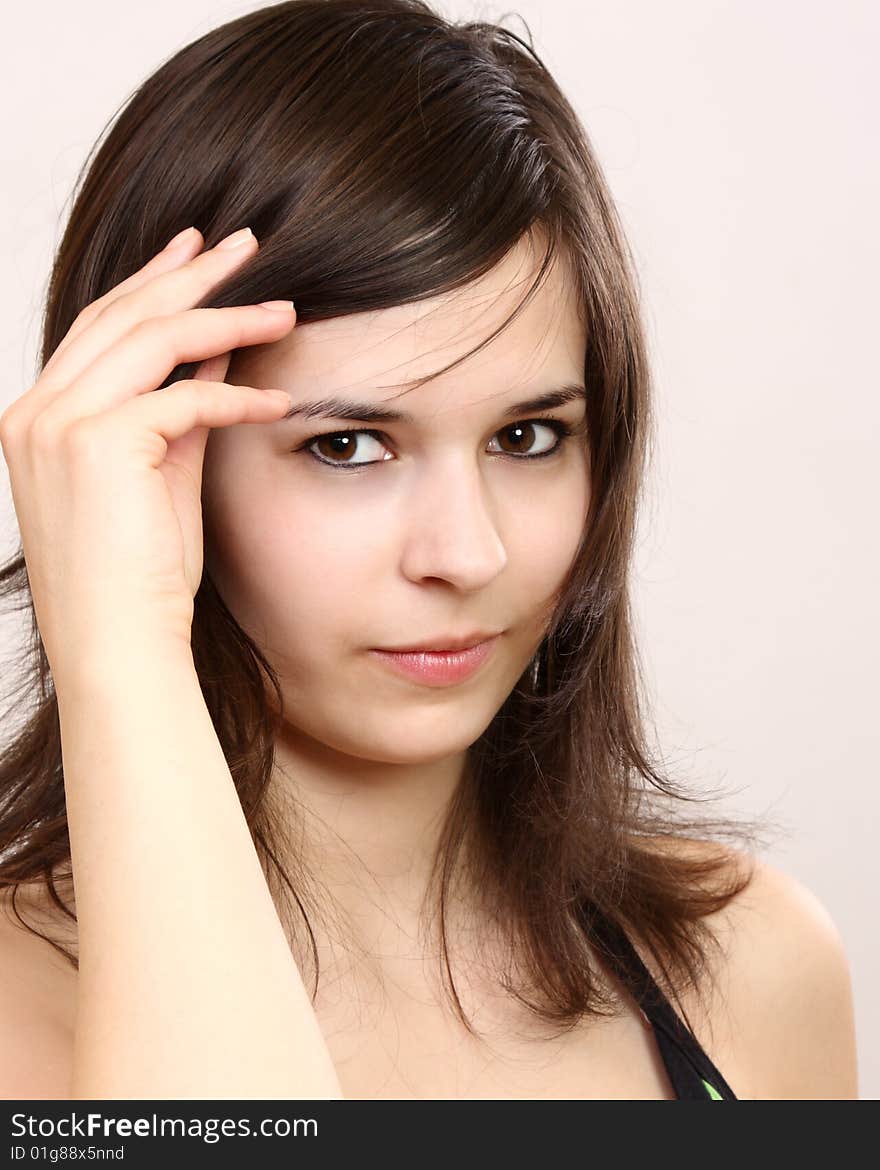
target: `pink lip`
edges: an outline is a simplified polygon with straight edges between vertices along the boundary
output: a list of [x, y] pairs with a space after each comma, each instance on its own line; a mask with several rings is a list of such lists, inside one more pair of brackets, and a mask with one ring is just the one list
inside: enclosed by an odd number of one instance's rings
[[498, 635], [465, 650], [449, 651], [423, 651], [393, 652], [372, 649], [368, 651], [403, 676], [428, 686], [440, 686], [451, 685], [462, 681], [474, 674], [490, 655], [498, 639]]

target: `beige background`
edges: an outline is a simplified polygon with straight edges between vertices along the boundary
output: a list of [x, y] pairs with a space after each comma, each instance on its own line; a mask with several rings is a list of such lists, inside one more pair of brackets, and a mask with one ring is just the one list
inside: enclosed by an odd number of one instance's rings
[[[514, 9], [528, 20], [538, 49], [587, 124], [625, 223], [641, 275], [658, 392], [658, 442], [639, 552], [636, 596], [661, 739], [680, 774], [739, 790], [722, 807], [773, 814], [789, 828], [765, 855], [813, 889], [838, 924], [850, 954], [856, 998], [862, 1098], [880, 1097], [880, 947], [877, 935], [878, 847], [878, 622], [877, 479], [872, 467], [880, 455], [876, 341], [878, 246], [877, 78], [869, 72], [880, 32], [877, 5], [849, 0], [834, 4], [649, 0], [584, 5], [574, 0], [522, 0]], [[95, 137], [135, 85], [179, 45], [258, 4], [187, 0], [153, 0], [149, 7], [90, 0], [15, 7], [0, 85], [2, 116], [0, 410], [34, 381], [39, 317], [51, 253], [67, 215], [70, 187]], [[5, 464], [0, 460], [0, 536], [9, 554], [18, 538]], [[451, 16], [500, 20], [507, 5], [446, 2], [439, 9]], [[12, 647], [16, 626], [0, 627], [3, 651]]]

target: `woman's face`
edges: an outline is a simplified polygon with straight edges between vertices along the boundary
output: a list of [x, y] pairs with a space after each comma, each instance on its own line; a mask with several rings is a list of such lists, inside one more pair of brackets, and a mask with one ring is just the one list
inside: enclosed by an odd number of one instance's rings
[[[483, 340], [513, 310], [536, 270], [537, 256], [521, 242], [495, 270], [462, 290], [416, 304], [295, 326], [282, 342], [234, 352], [226, 381], [286, 389], [297, 405], [337, 397], [407, 413], [411, 421], [359, 421], [348, 413], [212, 429], [206, 449], [203, 478], [205, 568], [231, 612], [279, 673], [287, 724], [321, 744], [365, 762], [422, 763], [462, 752], [482, 734], [523, 673], [542, 638], [556, 595], [580, 543], [590, 498], [583, 397], [549, 410], [513, 409], [518, 403], [583, 381], [586, 336], [573, 295], [558, 265], [521, 315], [484, 349], [455, 369], [391, 401], [406, 383], [447, 364]], [[453, 685], [432, 686], [400, 676], [369, 650], [431, 644], [474, 631], [502, 632], [478, 672]], [[565, 421], [576, 433], [563, 440], [548, 423]]]

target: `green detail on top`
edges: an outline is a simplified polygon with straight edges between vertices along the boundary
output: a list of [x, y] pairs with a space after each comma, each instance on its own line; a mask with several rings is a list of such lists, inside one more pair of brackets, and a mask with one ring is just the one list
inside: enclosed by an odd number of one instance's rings
[[723, 1100], [722, 1096], [717, 1091], [710, 1083], [703, 1078], [701, 1078], [710, 1098], [716, 1100]]

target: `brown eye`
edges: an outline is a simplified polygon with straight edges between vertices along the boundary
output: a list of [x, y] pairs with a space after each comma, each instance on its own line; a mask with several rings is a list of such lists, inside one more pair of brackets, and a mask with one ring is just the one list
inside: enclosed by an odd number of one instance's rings
[[[510, 448], [504, 447], [505, 453], [512, 454], [521, 458], [533, 458], [551, 454], [561, 446], [562, 439], [560, 428], [565, 425], [556, 420], [552, 422], [541, 422], [537, 420], [529, 420], [515, 423], [502, 429], [497, 434], [508, 437]], [[557, 436], [557, 442], [548, 449], [534, 451], [532, 449], [537, 432], [540, 443], [540, 429], [548, 431]]]
[[370, 459], [354, 461], [354, 457], [364, 445], [363, 438], [371, 439], [378, 445], [377, 433], [370, 431], [349, 431], [317, 436], [307, 444], [307, 449], [318, 448], [319, 453], [315, 456], [325, 462], [345, 466], [362, 466], [366, 463], [381, 462], [382, 459]]
[[[498, 436], [504, 436], [506, 442], [500, 453], [520, 462], [552, 456], [560, 451], [566, 438], [573, 433], [571, 426], [559, 419], [533, 419], [512, 424], [497, 432], [492, 441]], [[386, 461], [394, 457], [389, 453], [378, 458], [355, 459], [366, 441], [368, 454], [370, 440], [379, 448], [383, 448], [381, 432], [370, 430], [352, 430], [314, 436], [303, 445], [302, 449], [318, 462], [345, 470]], [[536, 451], [532, 450], [537, 436], [539, 447], [541, 429], [556, 436], [556, 442], [552, 445]]]

